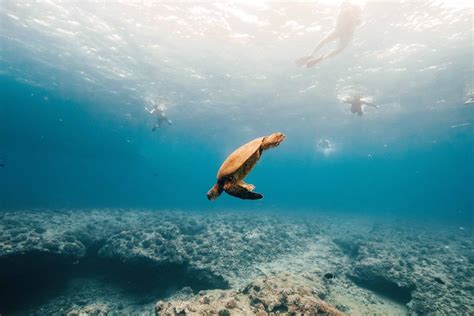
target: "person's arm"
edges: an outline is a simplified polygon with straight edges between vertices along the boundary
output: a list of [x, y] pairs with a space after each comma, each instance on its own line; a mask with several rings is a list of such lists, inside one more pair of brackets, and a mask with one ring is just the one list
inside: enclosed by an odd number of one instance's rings
[[343, 103], [348, 104], [352, 104], [352, 100], [350, 99], [345, 99], [340, 101]]
[[376, 105], [365, 101], [362, 101], [362, 104], [365, 105], [371, 106], [378, 109], [380, 107]]

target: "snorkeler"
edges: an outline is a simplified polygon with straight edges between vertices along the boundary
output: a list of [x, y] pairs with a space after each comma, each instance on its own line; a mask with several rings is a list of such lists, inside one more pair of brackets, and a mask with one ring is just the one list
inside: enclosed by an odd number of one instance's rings
[[153, 133], [156, 129], [161, 127], [162, 123], [164, 122], [168, 123], [168, 126], [172, 124], [171, 120], [168, 119], [165, 112], [166, 108], [164, 105], [156, 105], [154, 101], [150, 101], [153, 105], [154, 106], [150, 109], [146, 108], [145, 106], [145, 110], [149, 112], [150, 114], [154, 114], [156, 116], [157, 120], [155, 125], [152, 129]]
[[351, 106], [351, 112], [355, 114], [356, 112], [359, 116], [363, 115], [363, 105], [371, 106], [378, 109], [380, 107], [376, 105], [363, 100], [362, 100], [360, 95], [356, 95], [349, 99], [344, 100], [341, 102], [352, 105]]
[[[313, 67], [317, 64], [326, 59], [337, 55], [343, 51], [348, 46], [352, 39], [355, 29], [361, 22], [360, 15], [361, 17], [361, 11], [360, 7], [354, 4], [350, 4], [349, 2], [343, 2], [340, 7], [340, 11], [336, 23], [335, 29], [324, 38], [322, 39], [314, 50], [311, 55], [301, 58], [296, 61], [296, 64], [300, 66], [305, 66], [309, 68]], [[314, 56], [321, 48], [338, 39], [338, 46], [328, 53], [319, 57]]]

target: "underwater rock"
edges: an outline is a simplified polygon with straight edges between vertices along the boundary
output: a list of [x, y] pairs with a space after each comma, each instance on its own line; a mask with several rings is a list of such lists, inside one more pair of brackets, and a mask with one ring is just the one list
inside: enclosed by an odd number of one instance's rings
[[337, 316], [342, 314], [339, 310], [312, 294], [313, 292], [311, 288], [298, 284], [293, 276], [289, 275], [279, 276], [265, 277], [252, 282], [239, 291], [229, 290], [219, 290], [207, 291], [204, 296], [197, 295], [187, 300], [158, 301], [155, 307], [156, 316], [175, 315], [207, 315], [211, 314], [226, 315], [264, 315], [275, 314], [308, 315], [324, 314]]
[[402, 304], [406, 304], [410, 302], [412, 298], [412, 292], [415, 288], [415, 285], [411, 281], [400, 277], [396, 278], [390, 272], [390, 270], [385, 263], [377, 264], [362, 264], [357, 266], [353, 269], [353, 273], [348, 276], [358, 285], [390, 298], [391, 299]]
[[474, 308], [467, 302], [472, 299], [473, 292], [463, 286], [468, 283], [474, 268], [466, 264], [468, 260], [461, 254], [463, 250], [438, 246], [446, 242], [445, 237], [450, 234], [437, 229], [430, 230], [414, 228], [406, 225], [409, 229], [402, 229], [403, 225], [391, 227], [380, 227], [375, 231], [360, 244], [357, 257], [350, 256], [353, 261], [350, 268], [347, 272], [347, 277], [357, 285], [378, 294], [389, 298], [407, 307], [409, 312], [416, 314], [469, 314], [473, 312]]
[[[41, 252], [63, 255], [72, 259], [84, 257], [90, 244], [98, 240], [105, 239], [119, 229], [115, 221], [111, 221], [107, 218], [118, 212], [105, 210], [104, 212], [86, 211], [69, 212], [35, 211], [10, 212], [4, 213], [0, 219], [0, 240], [6, 241], [11, 240], [10, 247], [0, 244], [0, 258], [6, 256], [21, 254], [26, 254], [30, 252], [38, 253]], [[97, 222], [97, 225], [91, 225], [91, 222]], [[108, 221], [104, 225], [104, 219]], [[122, 222], [121, 226], [127, 225]]]
[[359, 255], [359, 250], [361, 246], [361, 242], [357, 242], [352, 239], [350, 240], [339, 238], [335, 239], [334, 238], [334, 243], [338, 246], [344, 254], [350, 257], [356, 259]]
[[[397, 313], [430, 314], [469, 314], [474, 312], [472, 305], [474, 268], [472, 264], [474, 256], [468, 251], [474, 247], [471, 232], [434, 227], [418, 226], [412, 223], [371, 224], [330, 216], [321, 218], [249, 213], [202, 213], [169, 211], [103, 210], [81, 211], [29, 211], [0, 213], [0, 265], [4, 272], [0, 274], [0, 307], [9, 309], [0, 313], [9, 314], [23, 300], [26, 289], [33, 298], [32, 283], [36, 286], [35, 293], [43, 294], [54, 276], [57, 280], [52, 292], [39, 305], [52, 302], [38, 314], [54, 314], [61, 309], [64, 313], [78, 305], [94, 302], [107, 302], [111, 312], [129, 313], [139, 309], [146, 310], [158, 299], [172, 298], [170, 302], [183, 301], [182, 305], [172, 305], [177, 310], [193, 313], [192, 309], [198, 310], [199, 299], [216, 314], [239, 314], [242, 309], [265, 315], [271, 311], [293, 310], [302, 304], [294, 302], [283, 289], [305, 287], [312, 290], [301, 298], [310, 306], [315, 302], [310, 298], [331, 303], [353, 313], [384, 313], [394, 299]], [[71, 300], [75, 305], [67, 305], [68, 298], [50, 301], [67, 283], [70, 271], [85, 270], [97, 273], [99, 268], [113, 276], [115, 286], [129, 287], [131, 283], [147, 291], [147, 300], [123, 293], [125, 301], [102, 294], [95, 298], [93, 290], [83, 290], [92, 297]], [[273, 273], [289, 272], [301, 278], [289, 277], [275, 286], [283, 290], [266, 290], [266, 284], [261, 280], [252, 282], [252, 288], [231, 295], [232, 290], [218, 291], [214, 289], [237, 289], [262, 276], [267, 276], [271, 284]], [[20, 286], [17, 279], [21, 275], [27, 275], [29, 280]], [[192, 294], [201, 290], [208, 290], [197, 298]], [[93, 279], [91, 284], [101, 284], [102, 280]], [[222, 299], [216, 293], [226, 294]]]
[[105, 304], [92, 304], [83, 307], [77, 308], [72, 310], [67, 313], [67, 316], [107, 316], [108, 314], [108, 306]]
[[[309, 238], [308, 229], [302, 221], [300, 228], [297, 223], [292, 223], [292, 227], [285, 221], [276, 221], [268, 216], [248, 214], [217, 214], [211, 217], [198, 216], [189, 214], [185, 215], [175, 212], [156, 215], [148, 214], [144, 217], [141, 225], [136, 225], [133, 230], [125, 230], [109, 237], [98, 253], [102, 257], [126, 262], [139, 260], [147, 261], [151, 264], [177, 264], [206, 269], [216, 275], [222, 276], [231, 282], [243, 284], [240, 274], [247, 274], [254, 269], [255, 263], [267, 261], [279, 255], [294, 252], [303, 247], [305, 238]], [[290, 230], [300, 231], [301, 236], [283, 236]], [[265, 252], [259, 251], [266, 248]]]

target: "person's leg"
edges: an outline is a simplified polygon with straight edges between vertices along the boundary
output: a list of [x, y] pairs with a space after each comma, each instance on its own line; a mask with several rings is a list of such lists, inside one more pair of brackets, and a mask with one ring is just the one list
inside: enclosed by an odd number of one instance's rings
[[161, 124], [161, 119], [158, 118], [155, 125], [152, 130], [155, 131], [159, 128], [160, 128]]
[[323, 58], [324, 59], [330, 58], [335, 56], [342, 52], [343, 50], [347, 48], [352, 39], [352, 33], [351, 35], [341, 36], [339, 39], [338, 47], [334, 50], [325, 55]]
[[327, 59], [333, 57], [337, 55], [343, 51], [347, 45], [345, 46], [340, 46], [334, 50], [325, 55], [320, 59], [322, 60]]
[[318, 43], [318, 44], [311, 55], [312, 56], [314, 56], [322, 47], [331, 42], [335, 40], [338, 36], [336, 32], [332, 32], [329, 34]]
[[316, 59], [311, 60], [307, 62], [306, 67], [309, 68], [313, 67], [317, 64], [324, 60], [335, 56], [342, 52], [348, 45], [350, 42], [350, 38], [340, 38], [339, 43], [337, 48], [322, 56]]
[[314, 55], [324, 46], [337, 38], [337, 36], [336, 32], [332, 32], [326, 36], [318, 43], [316, 47], [313, 51], [311, 55], [303, 57], [295, 61], [296, 65], [302, 66], [307, 65], [307, 63], [314, 59]]

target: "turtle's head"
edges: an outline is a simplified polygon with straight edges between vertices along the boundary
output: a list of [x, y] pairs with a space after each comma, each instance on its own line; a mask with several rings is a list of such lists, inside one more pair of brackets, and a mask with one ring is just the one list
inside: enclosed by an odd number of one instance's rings
[[218, 198], [220, 196], [223, 191], [223, 190], [222, 186], [216, 183], [207, 193], [207, 196], [208, 200], [214, 200]]
[[265, 137], [262, 145], [264, 150], [267, 149], [271, 148], [276, 147], [282, 142], [284, 141], [286, 137], [283, 133], [277, 132]]

